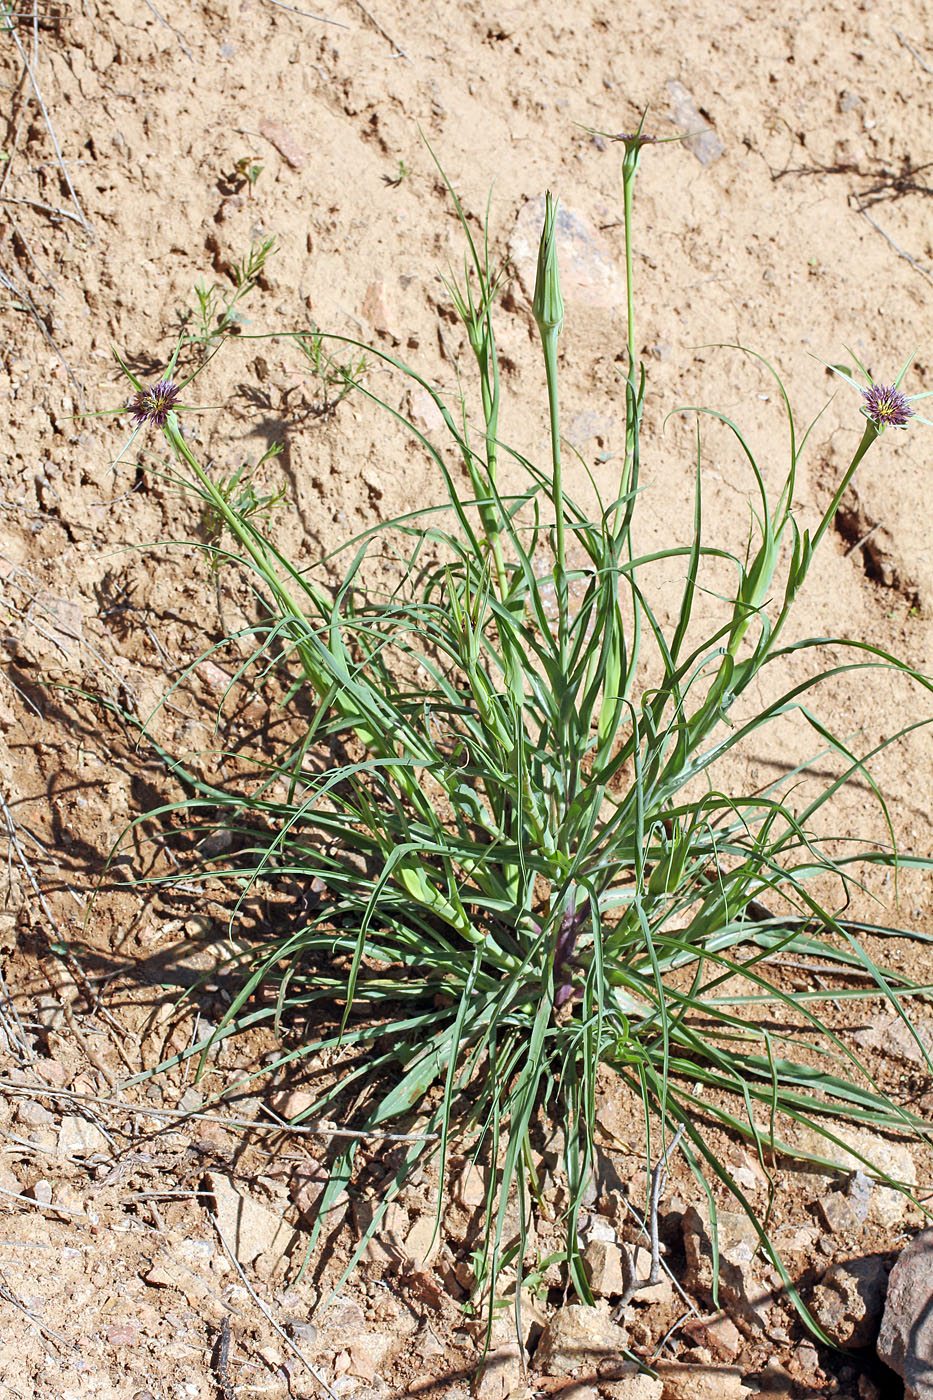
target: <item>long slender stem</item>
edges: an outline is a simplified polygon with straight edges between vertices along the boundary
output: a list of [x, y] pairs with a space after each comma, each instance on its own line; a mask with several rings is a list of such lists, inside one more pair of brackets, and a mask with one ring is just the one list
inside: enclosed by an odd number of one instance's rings
[[555, 513], [555, 565], [554, 574], [558, 608], [558, 639], [561, 664], [566, 661], [567, 631], [567, 605], [568, 601], [566, 577], [564, 503], [563, 496], [559, 417], [559, 400], [557, 362], [557, 331], [546, 330], [542, 333], [548, 398], [552, 464], [552, 490]]
[[[824, 514], [810, 543], [809, 552], [811, 557], [836, 514], [842, 499], [858, 467], [869, 449], [879, 435], [878, 429], [874, 423], [868, 420], [862, 438], [828, 508]], [[789, 614], [794, 598], [790, 598], [785, 603], [771, 631], [768, 642], [768, 651], [772, 651]]]

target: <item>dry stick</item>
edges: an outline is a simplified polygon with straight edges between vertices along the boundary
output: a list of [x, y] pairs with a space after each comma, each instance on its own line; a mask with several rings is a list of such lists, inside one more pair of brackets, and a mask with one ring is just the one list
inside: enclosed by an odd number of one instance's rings
[[85, 217], [72, 183], [34, 72], [14, 26], [10, 26], [9, 30], [31, 82], [36, 99], [45, 121], [57, 159], [81, 224], [88, 236], [93, 238], [93, 232]]
[[48, 205], [42, 202], [23, 197], [6, 196], [0, 193], [0, 202], [15, 205], [27, 206], [45, 213], [51, 216], [71, 220], [80, 226], [84, 226], [82, 219], [75, 214], [68, 210]]
[[312, 1376], [332, 1400], [338, 1400], [337, 1396], [324, 1379], [275, 1319], [271, 1311], [252, 1287], [237, 1257], [227, 1241], [218, 1219], [212, 1212], [208, 1213], [222, 1244], [238, 1273], [247, 1291], [278, 1335], [305, 1366]]
[[284, 3], [284, 0], [269, 0], [269, 2], [277, 7], [282, 9], [322, 23], [329, 24], [346, 29], [350, 29], [350, 26], [340, 21], [308, 12], [297, 8], [294, 6]]
[[236, 1400], [235, 1390], [230, 1381], [228, 1369], [230, 1348], [230, 1324], [229, 1315], [224, 1315], [212, 1360], [212, 1365], [223, 1400]]
[[439, 1134], [392, 1134], [377, 1130], [367, 1132], [342, 1129], [334, 1125], [312, 1127], [299, 1124], [242, 1120], [194, 1111], [174, 1110], [139, 1104], [100, 1095], [91, 1095], [44, 1085], [25, 1086], [0, 1078], [0, 1089], [36, 1097], [64, 1098], [70, 1100], [93, 1103], [122, 1112], [141, 1114], [145, 1117], [207, 1121], [229, 1128], [255, 1129], [301, 1135], [381, 1141], [436, 1141]]
[[[29, 1042], [22, 1022], [17, 1009], [10, 996], [2, 971], [0, 969], [0, 1005], [3, 1009], [3, 1017], [6, 1022], [8, 1006], [14, 1025], [15, 1034], [11, 1036], [11, 1028], [4, 1024], [4, 1030], [8, 1044], [8, 1048], [12, 1049], [17, 1041], [16, 1051], [21, 1064], [30, 1064], [35, 1058], [35, 1054]], [[10, 883], [12, 889], [12, 879]]]
[[7, 273], [0, 269], [0, 286], [4, 287], [18, 299], [21, 305], [34, 320], [47, 344], [60, 360], [76, 392], [82, 411], [85, 404], [84, 393], [68, 361], [50, 333], [29, 292], [19, 287]]
[[31, 1311], [10, 1286], [2, 1270], [0, 1270], [0, 1296], [23, 1313], [39, 1330], [43, 1335], [53, 1340], [61, 1346], [74, 1351], [78, 1350], [77, 1346], [58, 1332], [44, 1324], [35, 1312]]
[[401, 57], [411, 64], [412, 60], [408, 55], [382, 26], [360, 0], [354, 0], [354, 2], [367, 20]]
[[862, 203], [857, 192], [851, 190], [850, 197], [855, 203], [856, 208], [881, 235], [897, 254], [912, 266], [929, 281], [933, 282], [933, 274], [916, 259], [898, 246], [878, 223], [872, 217]]
[[[667, 1164], [670, 1156], [676, 1149], [686, 1128], [681, 1124], [663, 1153], [652, 1174], [648, 1200], [648, 1226], [628, 1200], [625, 1204], [649, 1239], [651, 1264], [648, 1278], [640, 1281], [636, 1278], [632, 1254], [626, 1248], [622, 1248], [622, 1265], [625, 1288], [622, 1297], [613, 1314], [615, 1321], [622, 1317], [636, 1291], [659, 1283], [661, 1268], [658, 1215], [659, 1202], [667, 1179]], [[665, 1264], [665, 1269], [675, 1286], [680, 1287]], [[680, 1289], [688, 1305], [693, 1307], [686, 1294]]]
[[147, 6], [158, 20], [175, 35], [183, 51], [192, 63], [194, 60], [192, 54], [179, 30], [169, 23], [160, 13], [152, 2], [152, 0], [146, 0]]
[[854, 552], [862, 547], [883, 524], [883, 521], [878, 521], [859, 539], [845, 551], [844, 558], [849, 558]]
[[[115, 1087], [115, 1082], [109, 1070], [96, 1054], [75, 1022], [71, 1009], [71, 1001], [61, 997], [59, 988], [46, 967], [46, 961], [55, 959], [77, 992], [77, 986], [65, 962], [52, 953], [50, 960], [40, 959], [40, 964], [50, 988], [59, 999], [63, 1014], [70, 1030], [90, 1062], [104, 1078], [110, 1088]], [[59, 941], [64, 945], [65, 941], [35, 876], [32, 867], [18, 838], [14, 821], [5, 799], [0, 794], [0, 808], [7, 827], [8, 840], [30, 882], [45, 916]]]
[[929, 75], [933, 72], [917, 51], [901, 33], [897, 29], [892, 27], [892, 31], [900, 44], [913, 56], [924, 71]]
[[76, 1210], [60, 1205], [38, 1201], [31, 1197], [10, 1191], [5, 1188], [0, 1188], [0, 1196], [14, 1200], [21, 1205], [27, 1205], [37, 1209], [55, 1214], [64, 1215], [91, 1222], [91, 1218], [86, 1212]]

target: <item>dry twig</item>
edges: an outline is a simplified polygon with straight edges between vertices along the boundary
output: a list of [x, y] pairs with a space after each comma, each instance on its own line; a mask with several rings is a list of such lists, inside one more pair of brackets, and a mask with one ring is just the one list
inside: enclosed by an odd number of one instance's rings
[[268, 1306], [258, 1295], [250, 1283], [235, 1253], [231, 1248], [216, 1216], [209, 1212], [210, 1217], [225, 1250], [248, 1293], [271, 1326], [332, 1400], [339, 1400], [335, 1393], [305, 1355], [277, 1322]]

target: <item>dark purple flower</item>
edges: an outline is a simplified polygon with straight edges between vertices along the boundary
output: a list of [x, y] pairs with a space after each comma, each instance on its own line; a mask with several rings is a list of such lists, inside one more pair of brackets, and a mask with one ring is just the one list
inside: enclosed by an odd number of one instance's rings
[[173, 409], [178, 396], [179, 390], [171, 379], [164, 379], [147, 389], [140, 389], [134, 396], [128, 407], [137, 425], [141, 426], [151, 422], [160, 428], [165, 425], [169, 412]]
[[619, 133], [611, 139], [623, 142], [628, 146], [641, 146], [654, 143], [659, 139], [654, 135], [646, 134], [639, 131], [631, 133]]
[[872, 383], [869, 388], [861, 390], [864, 401], [860, 410], [879, 430], [888, 427], [905, 427], [909, 418], [915, 415], [908, 397], [896, 387]]
[[586, 920], [586, 913], [577, 913], [573, 903], [562, 918], [555, 947], [554, 966], [556, 987], [554, 1001], [554, 1005], [559, 1008], [574, 995], [578, 996], [582, 995], [581, 991], [573, 986], [573, 966], [575, 962], [574, 954], [577, 938]]

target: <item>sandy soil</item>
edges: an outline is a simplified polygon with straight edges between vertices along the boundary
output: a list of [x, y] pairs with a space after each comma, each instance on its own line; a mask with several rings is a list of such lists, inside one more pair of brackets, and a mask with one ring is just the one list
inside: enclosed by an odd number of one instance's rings
[[[638, 344], [649, 368], [640, 528], [646, 544], [690, 538], [694, 427], [665, 415], [679, 403], [710, 403], [743, 423], [774, 487], [786, 471], [786, 440], [773, 380], [733, 351], [697, 347], [739, 342], [771, 358], [803, 423], [837, 395], [815, 428], [798, 477], [798, 518], [814, 524], [858, 440], [857, 399], [820, 365], [853, 351], [884, 382], [916, 348], [908, 392], [933, 388], [929, 199], [933, 118], [933, 10], [918, 0], [897, 13], [880, 4], [643, 6], [439, 3], [341, 0], [322, 22], [264, 0], [216, 0], [196, 6], [138, 0], [47, 1], [33, 20], [26, 4], [0, 30], [0, 394], [6, 428], [0, 466], [0, 588], [4, 609], [0, 784], [10, 855], [0, 929], [3, 1004], [0, 1187], [0, 1388], [14, 1397], [176, 1397], [466, 1395], [479, 1351], [457, 1301], [471, 1230], [453, 1228], [425, 1266], [412, 1245], [379, 1247], [327, 1314], [311, 1317], [323, 1280], [314, 1267], [296, 1282], [305, 1199], [316, 1173], [314, 1137], [188, 1117], [217, 1088], [235, 1086], [224, 1115], [253, 1125], [300, 1109], [300, 1086], [256, 1076], [271, 1037], [224, 1044], [195, 1088], [190, 1063], [143, 1087], [125, 1082], [192, 1042], [223, 1011], [223, 974], [180, 1006], [178, 992], [224, 959], [222, 907], [192, 884], [167, 894], [117, 889], [113, 867], [90, 905], [114, 841], [132, 819], [177, 794], [151, 748], [126, 732], [106, 702], [146, 718], [176, 681], [151, 733], [173, 752], [206, 749], [232, 660], [225, 655], [183, 673], [248, 607], [235, 583], [211, 579], [192, 502], [157, 476], [140, 440], [113, 466], [131, 430], [112, 346], [147, 380], [164, 368], [199, 281], [229, 288], [231, 270], [262, 237], [278, 246], [243, 310], [242, 331], [272, 340], [232, 339], [196, 383], [200, 448], [225, 472], [281, 444], [263, 479], [287, 485], [280, 540], [303, 563], [365, 526], [432, 497], [437, 485], [407, 446], [353, 398], [322, 414], [320, 385], [281, 330], [324, 326], [391, 349], [448, 389], [462, 344], [440, 278], [462, 255], [451, 207], [422, 138], [429, 139], [472, 216], [482, 214], [491, 184], [493, 250], [513, 259], [500, 325], [505, 375], [504, 437], [535, 457], [546, 440], [540, 365], [528, 300], [535, 201], [551, 187], [585, 230], [585, 260], [568, 280], [562, 354], [566, 431], [607, 491], [624, 433], [619, 367], [625, 344], [618, 148], [582, 129], [630, 130], [647, 104], [651, 131], [705, 134], [644, 153], [637, 207]], [[849, 633], [933, 670], [933, 562], [929, 526], [929, 430], [917, 424], [876, 444], [798, 603], [796, 635]], [[749, 1377], [776, 1357], [799, 1395], [873, 1396], [861, 1363], [807, 1348], [791, 1310], [776, 1299], [768, 1326], [717, 1359], [675, 1330], [665, 1355]], [[813, 1212], [820, 1179], [790, 1178], [777, 1207], [799, 1278], [812, 1280], [835, 1257], [896, 1249], [914, 1217], [867, 1226], [858, 1237], [823, 1231]], [[930, 740], [922, 730], [881, 755], [875, 768], [905, 850], [930, 855]], [[877, 684], [828, 688], [821, 711], [866, 747], [928, 712], [922, 693], [879, 675]], [[748, 529], [749, 474], [722, 433], [705, 433], [709, 540], [739, 549]], [[616, 1171], [638, 1196], [640, 1120], [607, 1093], [601, 1112]], [[633, 1310], [629, 1341], [646, 1356], [696, 1300], [675, 1297]], [[933, 933], [929, 877], [903, 886], [902, 923]], [[931, 1107], [928, 1084], [889, 1056], [875, 1066], [886, 1083]], [[855, 789], [839, 805], [841, 827], [884, 834]], [[430, 1218], [430, 1181], [401, 1203], [405, 1231]], [[256, 1244], [227, 1247], [221, 1225], [250, 1209]], [[930, 981], [927, 957], [912, 944], [894, 954], [898, 966]], [[669, 1217], [695, 1203], [695, 1186], [675, 1178]], [[403, 402], [431, 430], [428, 403]], [[751, 769], [777, 760], [765, 751], [742, 758]], [[588, 1377], [609, 1398], [622, 1383]], [[261, 165], [253, 187], [236, 170]]]

